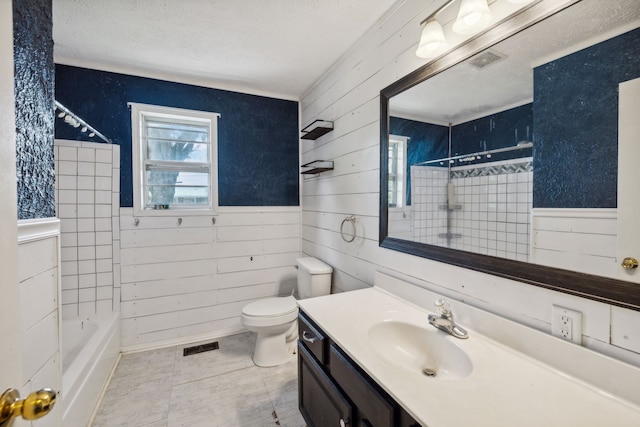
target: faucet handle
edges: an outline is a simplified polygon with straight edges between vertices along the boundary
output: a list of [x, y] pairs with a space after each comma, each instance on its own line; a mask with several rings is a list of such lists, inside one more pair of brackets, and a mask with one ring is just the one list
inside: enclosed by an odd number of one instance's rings
[[449, 316], [451, 315], [451, 311], [449, 303], [443, 299], [440, 298], [436, 300], [434, 304], [437, 310], [441, 315], [445, 316]]

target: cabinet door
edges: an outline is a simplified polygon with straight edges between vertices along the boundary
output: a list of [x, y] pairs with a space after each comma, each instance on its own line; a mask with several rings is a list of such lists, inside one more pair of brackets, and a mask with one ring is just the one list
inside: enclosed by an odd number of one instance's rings
[[334, 380], [349, 397], [357, 408], [358, 418], [359, 422], [356, 425], [364, 427], [392, 427], [396, 425], [394, 421], [395, 417], [395, 402], [385, 396], [384, 392], [377, 389], [369, 379], [368, 375], [360, 370], [337, 346], [331, 343], [329, 353], [329, 370]]
[[304, 345], [298, 342], [298, 369], [299, 373], [298, 377], [299, 409], [309, 427], [340, 427], [351, 425], [352, 417], [352, 407], [350, 403], [333, 383]]
[[400, 408], [400, 415], [399, 413], [400, 421], [400, 427], [421, 427], [421, 425], [414, 419], [402, 408]]

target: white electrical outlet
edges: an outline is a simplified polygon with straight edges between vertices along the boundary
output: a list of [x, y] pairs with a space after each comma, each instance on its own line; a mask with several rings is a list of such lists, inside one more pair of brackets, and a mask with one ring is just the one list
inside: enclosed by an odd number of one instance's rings
[[552, 308], [552, 319], [551, 323], [552, 329], [552, 335], [562, 338], [580, 345], [582, 344], [582, 316], [580, 312], [559, 306], [553, 305]]

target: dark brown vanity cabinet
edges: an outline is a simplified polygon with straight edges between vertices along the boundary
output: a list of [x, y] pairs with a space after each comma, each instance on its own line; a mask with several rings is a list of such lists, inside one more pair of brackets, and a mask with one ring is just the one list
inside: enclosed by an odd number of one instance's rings
[[421, 427], [418, 423], [408, 414], [353, 361], [314, 324], [304, 313], [300, 312], [298, 323], [299, 328], [298, 357], [299, 408], [309, 427], [330, 427], [334, 426], [351, 427]]
[[302, 414], [309, 427], [338, 426], [352, 426], [353, 408], [351, 403], [347, 398], [336, 386], [320, 365], [300, 341], [298, 345], [299, 355], [299, 407]]

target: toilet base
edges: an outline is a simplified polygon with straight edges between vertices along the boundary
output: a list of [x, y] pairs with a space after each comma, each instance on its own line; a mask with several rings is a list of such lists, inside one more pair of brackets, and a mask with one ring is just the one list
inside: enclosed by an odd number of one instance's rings
[[258, 333], [253, 358], [255, 365], [262, 367], [271, 367], [281, 365], [286, 363], [292, 358], [292, 354], [289, 352], [287, 347], [284, 333], [276, 334]]
[[284, 333], [274, 333], [262, 332], [258, 333], [255, 346], [253, 358], [254, 364], [260, 367], [270, 367], [282, 365], [293, 359], [296, 346], [292, 344], [297, 338], [297, 322], [293, 322], [292, 326]]

